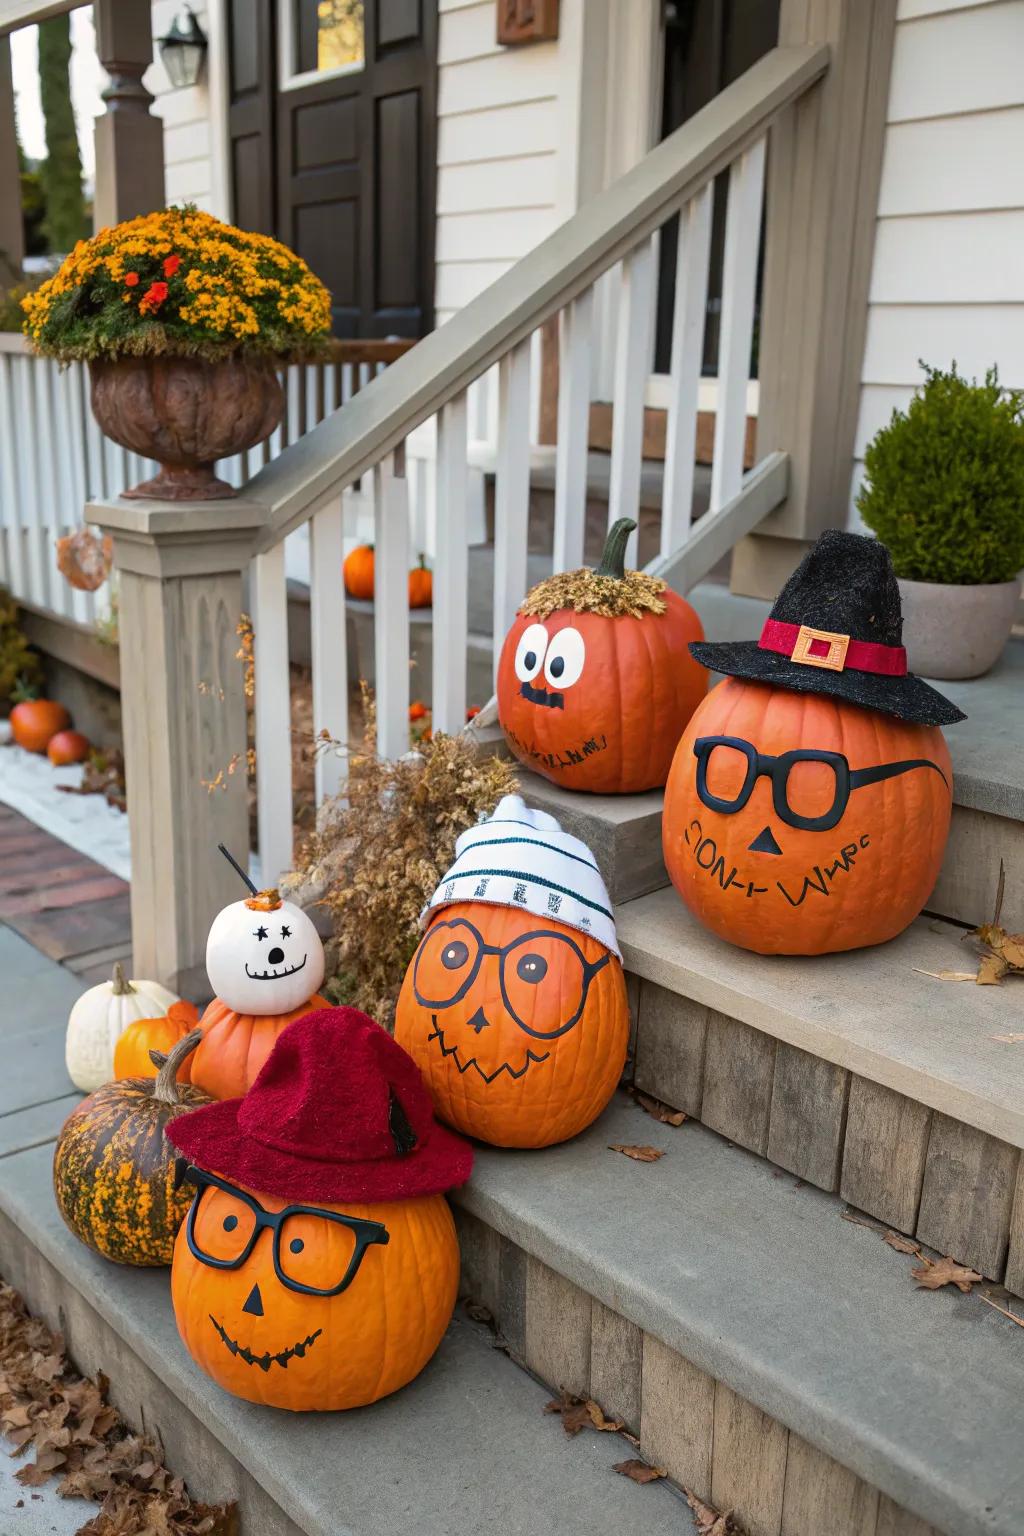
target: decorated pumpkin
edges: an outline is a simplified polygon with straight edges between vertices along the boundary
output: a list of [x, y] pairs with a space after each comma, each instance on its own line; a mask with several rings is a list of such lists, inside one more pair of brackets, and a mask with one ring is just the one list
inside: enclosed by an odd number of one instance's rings
[[425, 557], [421, 554], [419, 560], [419, 564], [410, 571], [408, 580], [409, 608], [423, 608], [432, 606], [432, 573], [426, 566]]
[[372, 601], [374, 595], [375, 573], [375, 561], [373, 545], [361, 545], [353, 549], [343, 562], [343, 579], [346, 592], [350, 597], [361, 600]]
[[306, 1013], [330, 1006], [316, 991], [324, 978], [325, 961], [322, 943], [310, 918], [295, 904], [282, 900], [277, 890], [255, 891], [249, 897], [223, 908], [214, 921], [207, 940], [206, 963], [209, 980], [216, 994], [199, 1021], [204, 1036], [192, 1062], [192, 1082], [215, 1098], [229, 1098], [247, 1092], [283, 1029]]
[[125, 978], [122, 964], [116, 963], [111, 981], [93, 986], [77, 1000], [70, 1013], [66, 1037], [66, 1067], [72, 1082], [83, 1092], [90, 1093], [114, 1077], [114, 1051], [120, 1035], [135, 1020], [165, 1014], [178, 998], [157, 982]]
[[707, 671], [689, 655], [688, 643], [703, 638], [701, 623], [691, 606], [658, 578], [624, 568], [625, 547], [635, 522], [622, 518], [611, 528], [600, 567], [557, 574], [536, 585], [524, 601], [501, 650], [497, 683], [499, 720], [511, 749], [525, 765], [565, 788], [601, 793], [632, 793], [663, 786], [681, 732], [706, 691]]
[[313, 1012], [283, 1032], [248, 1095], [182, 1116], [169, 1136], [188, 1163], [183, 1176], [194, 1188], [194, 1200], [175, 1247], [171, 1294], [181, 1339], [198, 1365], [225, 1390], [249, 1401], [297, 1411], [346, 1409], [374, 1402], [412, 1381], [436, 1351], [450, 1319], [458, 1288], [459, 1254], [453, 1219], [442, 1192], [467, 1180], [473, 1158], [469, 1147], [435, 1123], [419, 1073], [404, 1051], [371, 1019], [351, 1008]]
[[209, 1102], [208, 1097], [180, 1080], [179, 1071], [199, 1039], [196, 1030], [177, 1041], [156, 1075], [107, 1083], [83, 1100], [66, 1119], [56, 1144], [53, 1173], [55, 1199], [65, 1222], [80, 1240], [113, 1262], [141, 1266], [169, 1265], [178, 1229], [189, 1208], [191, 1194], [176, 1187], [173, 1149], [164, 1140], [164, 1132], [175, 1116]]
[[11, 696], [20, 699], [9, 714], [11, 732], [15, 744], [27, 751], [40, 754], [45, 753], [51, 739], [59, 732], [66, 730], [71, 724], [71, 718], [66, 708], [58, 702], [35, 696], [31, 690], [22, 689], [18, 686]]
[[950, 822], [952, 770], [940, 725], [964, 718], [955, 705], [906, 670], [899, 592], [887, 550], [874, 540], [832, 529], [823, 535], [782, 591], [758, 641], [694, 647], [702, 663], [728, 675], [696, 711], [679, 744], [666, 789], [662, 841], [669, 875], [685, 903], [704, 925], [723, 938], [759, 953], [822, 954], [880, 943], [900, 933], [922, 911], [940, 871]]
[[[126, 1028], [117, 1041], [114, 1052], [114, 1077], [118, 1080], [127, 1078], [155, 1076], [157, 1069], [150, 1054], [154, 1051], [166, 1055], [185, 1036], [195, 1030], [199, 1020], [198, 1010], [189, 1002], [182, 1001], [172, 1004], [165, 1015], [160, 1017], [136, 1020]], [[182, 1061], [178, 1071], [178, 1080], [184, 1082], [191, 1081], [191, 1053]]]
[[440, 883], [423, 917], [427, 928], [406, 974], [398, 1005], [395, 1035], [420, 1067], [440, 1117], [460, 1131], [500, 1147], [541, 1147], [568, 1139], [589, 1125], [608, 1103], [624, 1068], [629, 1034], [629, 1014], [610, 901], [591, 852], [546, 813], [528, 809], [519, 796], [505, 796], [490, 819], [459, 836], [454, 864]]

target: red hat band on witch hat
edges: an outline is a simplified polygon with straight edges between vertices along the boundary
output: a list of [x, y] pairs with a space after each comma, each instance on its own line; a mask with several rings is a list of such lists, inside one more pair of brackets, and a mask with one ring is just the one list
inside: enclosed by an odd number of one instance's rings
[[350, 1007], [313, 1011], [284, 1029], [246, 1097], [212, 1104], [175, 1120], [169, 1136], [176, 1148], [197, 1165], [247, 1187], [299, 1202], [381, 1201], [441, 1193], [466, 1181], [472, 1169], [472, 1151], [466, 1142], [437, 1124], [418, 1068], [403, 1048], [369, 1017]]

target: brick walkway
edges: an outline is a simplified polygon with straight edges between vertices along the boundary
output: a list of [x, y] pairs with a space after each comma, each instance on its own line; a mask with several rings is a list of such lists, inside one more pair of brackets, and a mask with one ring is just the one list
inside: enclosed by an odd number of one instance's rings
[[62, 964], [88, 984], [108, 979], [115, 960], [130, 961], [131, 944], [128, 884], [91, 859], [79, 853], [9, 807], [0, 805], [0, 922], [4, 922], [48, 957]]

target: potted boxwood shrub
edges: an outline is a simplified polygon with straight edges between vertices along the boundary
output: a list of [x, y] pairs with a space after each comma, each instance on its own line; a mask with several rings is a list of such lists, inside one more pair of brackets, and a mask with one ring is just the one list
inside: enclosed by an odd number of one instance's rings
[[1003, 390], [993, 367], [982, 385], [959, 376], [955, 361], [948, 372], [923, 365], [927, 379], [905, 412], [894, 411], [889, 424], [878, 432], [865, 453], [865, 478], [856, 503], [865, 524], [889, 547], [900, 583], [904, 617], [904, 639], [910, 671], [942, 680], [980, 676], [998, 660], [1014, 620], [1024, 564], [1024, 391]]
[[35, 351], [62, 361], [85, 360], [90, 365], [92, 409], [103, 431], [122, 446], [160, 463], [160, 474], [122, 494], [173, 500], [213, 499], [236, 494], [213, 474], [213, 462], [264, 441], [280, 422], [285, 401], [274, 365], [309, 357], [322, 347], [330, 329], [330, 294], [300, 258], [272, 238], [239, 230], [191, 206], [169, 208], [105, 229], [77, 245], [51, 279], [23, 298], [24, 329]]

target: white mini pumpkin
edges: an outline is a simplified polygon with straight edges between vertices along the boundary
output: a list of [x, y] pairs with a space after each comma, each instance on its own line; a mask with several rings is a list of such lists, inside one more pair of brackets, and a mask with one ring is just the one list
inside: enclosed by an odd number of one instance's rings
[[280, 898], [276, 891], [265, 891], [225, 907], [216, 917], [209, 932], [206, 954], [207, 975], [217, 998], [229, 1008], [243, 1015], [282, 1015], [299, 1007], [317, 992], [325, 975], [324, 949], [314, 924], [301, 908]]
[[114, 1048], [121, 1034], [136, 1019], [162, 1017], [179, 998], [155, 981], [126, 979], [121, 963], [117, 963], [111, 980], [92, 987], [77, 1000], [70, 1013], [66, 1037], [66, 1064], [68, 1073], [76, 1087], [88, 1094], [114, 1078]]

